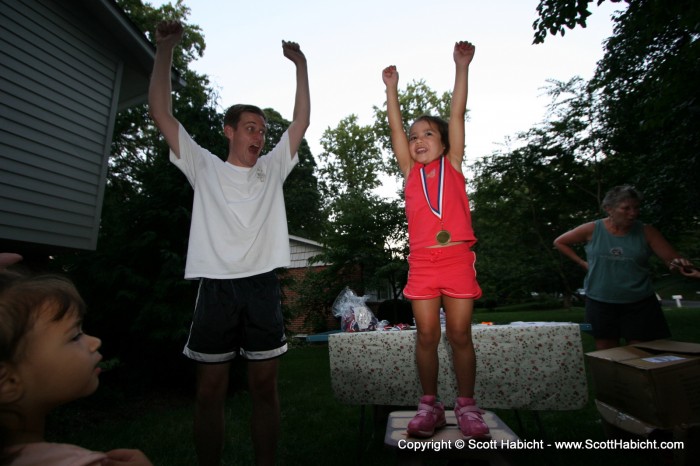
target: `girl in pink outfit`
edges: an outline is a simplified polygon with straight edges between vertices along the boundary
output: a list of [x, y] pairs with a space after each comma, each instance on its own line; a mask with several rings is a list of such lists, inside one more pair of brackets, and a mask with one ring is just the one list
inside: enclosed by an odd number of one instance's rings
[[71, 281], [59, 276], [47, 275], [31, 277], [0, 270], [0, 465], [23, 466], [153, 466], [144, 454], [137, 450], [113, 450], [106, 453], [94, 452], [72, 445], [49, 443], [44, 440], [45, 418], [51, 410], [60, 405], [93, 393], [99, 385], [100, 340], [84, 333], [81, 325], [86, 306]]
[[424, 395], [420, 399], [417, 414], [408, 425], [408, 434], [417, 437], [428, 437], [445, 424], [444, 406], [437, 398], [438, 361], [437, 350], [441, 335], [439, 312], [442, 305], [446, 315], [446, 334], [453, 352], [453, 363], [459, 392], [455, 401], [455, 413], [464, 438], [489, 438], [489, 430], [474, 400], [476, 361], [471, 332], [473, 301], [481, 295], [474, 268], [475, 256], [470, 247], [476, 242], [471, 223], [470, 212], [462, 169], [465, 141], [465, 120], [468, 84], [468, 69], [476, 50], [470, 42], [457, 42], [453, 54], [456, 67], [455, 84], [452, 98], [449, 123], [437, 117], [422, 116], [413, 123], [407, 136], [404, 130], [398, 97], [398, 73], [395, 66], [384, 68], [383, 75], [387, 96], [387, 111], [393, 149], [400, 169], [405, 179], [405, 197], [410, 249], [408, 281], [403, 295], [411, 301], [417, 329], [416, 356], [419, 377]]

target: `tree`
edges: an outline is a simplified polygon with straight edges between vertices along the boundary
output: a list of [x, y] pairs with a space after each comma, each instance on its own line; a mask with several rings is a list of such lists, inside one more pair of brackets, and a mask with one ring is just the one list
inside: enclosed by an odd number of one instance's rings
[[[290, 234], [315, 240], [319, 239], [326, 219], [323, 215], [321, 208], [321, 196], [316, 175], [316, 162], [312, 155], [307, 141], [303, 139], [298, 151], [299, 161], [284, 183], [284, 194], [288, 225]], [[263, 153], [269, 152], [278, 141], [291, 123], [282, 117], [277, 111], [268, 108], [264, 110], [268, 123], [267, 137]]]
[[606, 164], [606, 169], [619, 174], [621, 179], [633, 168], [632, 180], [645, 194], [645, 205], [650, 221], [663, 226], [664, 233], [675, 240], [689, 235], [698, 237], [698, 199], [700, 195], [697, 177], [700, 172], [700, 158], [697, 151], [700, 146], [700, 88], [689, 83], [700, 82], [700, 44], [698, 40], [700, 17], [700, 5], [692, 1], [665, 2], [657, 0], [641, 0], [630, 3], [626, 11], [617, 18], [613, 36], [607, 40], [605, 56], [599, 64], [592, 85], [602, 91], [605, 123], [609, 130], [606, 143], [612, 153]]
[[358, 273], [357, 292], [377, 285], [376, 271], [392, 259], [395, 244], [402, 242], [403, 213], [397, 201], [383, 199], [373, 192], [380, 184], [379, 178], [383, 165], [382, 153], [375, 143], [373, 128], [369, 126], [360, 126], [354, 114], [342, 120], [336, 128], [326, 130], [321, 141], [324, 152], [321, 156], [324, 162], [319, 171], [322, 182], [322, 192], [326, 203], [324, 207], [329, 223], [323, 235], [323, 242], [327, 249], [324, 260], [333, 264], [333, 268], [354, 269]]
[[596, 216], [600, 200], [600, 186], [605, 183], [598, 169], [600, 157], [598, 124], [595, 110], [598, 101], [581, 79], [575, 78], [566, 83], [551, 81], [548, 90], [552, 100], [548, 108], [549, 121], [517, 136], [517, 147], [509, 147], [475, 163], [472, 168], [475, 175], [472, 184], [474, 191], [471, 197], [474, 207], [473, 224], [479, 241], [477, 245], [479, 278], [487, 298], [502, 300], [520, 300], [529, 297], [531, 292], [564, 292], [569, 298], [581, 284], [582, 272], [571, 263], [565, 261], [553, 247], [552, 242], [561, 233]]
[[[698, 239], [700, 231], [697, 204], [700, 188], [696, 180], [700, 165], [697, 149], [700, 145], [700, 88], [689, 84], [700, 80], [700, 45], [698, 38], [700, 19], [700, 4], [691, 0], [666, 1], [662, 0], [625, 1], [627, 8], [613, 18], [615, 25], [613, 34], [606, 42], [606, 51], [590, 84], [602, 96], [601, 117], [605, 128], [604, 149], [607, 154], [600, 167], [610, 174], [611, 184], [631, 183], [645, 193], [644, 207], [647, 221], [660, 225], [669, 239], [686, 245], [686, 252], [696, 256], [700, 250]], [[563, 33], [563, 27], [585, 26], [586, 19], [590, 14], [586, 7], [593, 1], [541, 0], [538, 9], [540, 16], [534, 23], [536, 43], [543, 42], [548, 34]], [[605, 0], [597, 0], [598, 6]]]
[[[543, 43], [548, 34], [554, 35], [558, 34], [565, 35], [566, 28], [573, 29], [578, 26], [586, 27], [586, 22], [591, 13], [588, 9], [590, 3], [596, 2], [598, 6], [606, 0], [541, 0], [536, 9], [538, 13], [538, 18], [534, 21], [533, 26], [535, 33], [533, 44]], [[623, 0], [609, 0], [614, 3], [619, 3]]]

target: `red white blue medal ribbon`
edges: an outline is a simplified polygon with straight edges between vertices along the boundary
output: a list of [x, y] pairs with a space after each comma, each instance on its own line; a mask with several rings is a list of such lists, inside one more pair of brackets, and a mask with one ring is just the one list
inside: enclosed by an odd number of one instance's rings
[[431, 211], [440, 219], [442, 219], [443, 193], [444, 179], [444, 161], [445, 157], [444, 156], [440, 158], [440, 165], [438, 183], [437, 202], [437, 206], [433, 206], [430, 199], [425, 171], [425, 166], [421, 167], [420, 172], [423, 190], [427, 203]]
[[437, 207], [433, 206], [430, 199], [425, 172], [425, 166], [421, 167], [420, 171], [422, 186], [427, 203], [430, 209], [441, 221], [441, 229], [435, 236], [437, 243], [444, 245], [448, 244], [451, 240], [451, 236], [449, 231], [444, 229], [442, 222], [444, 183], [444, 162], [445, 158], [443, 155], [440, 159], [440, 166], [438, 182]]

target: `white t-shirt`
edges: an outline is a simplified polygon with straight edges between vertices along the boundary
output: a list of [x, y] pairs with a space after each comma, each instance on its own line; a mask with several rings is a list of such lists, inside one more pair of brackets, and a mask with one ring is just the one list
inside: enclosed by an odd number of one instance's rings
[[171, 150], [170, 159], [186, 176], [194, 190], [194, 197], [185, 275], [185, 279], [209, 278], [218, 279], [241, 278], [264, 273], [290, 264], [289, 238], [283, 192], [283, 182], [298, 162], [298, 155], [291, 156], [288, 133], [284, 133], [281, 139], [271, 152], [260, 157], [253, 168], [237, 167], [221, 159], [198, 145], [180, 124], [179, 131], [180, 159]]

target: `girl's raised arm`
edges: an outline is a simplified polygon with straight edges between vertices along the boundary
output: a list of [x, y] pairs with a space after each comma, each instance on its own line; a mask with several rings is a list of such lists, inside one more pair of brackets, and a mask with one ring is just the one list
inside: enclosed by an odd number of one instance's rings
[[464, 156], [465, 140], [465, 122], [466, 108], [468, 93], [468, 76], [469, 66], [473, 58], [475, 51], [474, 45], [465, 41], [455, 43], [453, 55], [455, 63], [455, 83], [451, 103], [449, 123], [449, 132], [450, 150], [447, 156], [453, 167], [461, 172], [461, 167]]
[[410, 155], [408, 140], [403, 125], [398, 96], [398, 72], [393, 65], [384, 69], [382, 74], [383, 80], [386, 86], [387, 100], [387, 114], [391, 135], [392, 147], [400, 170], [406, 178], [407, 177], [413, 162]]

